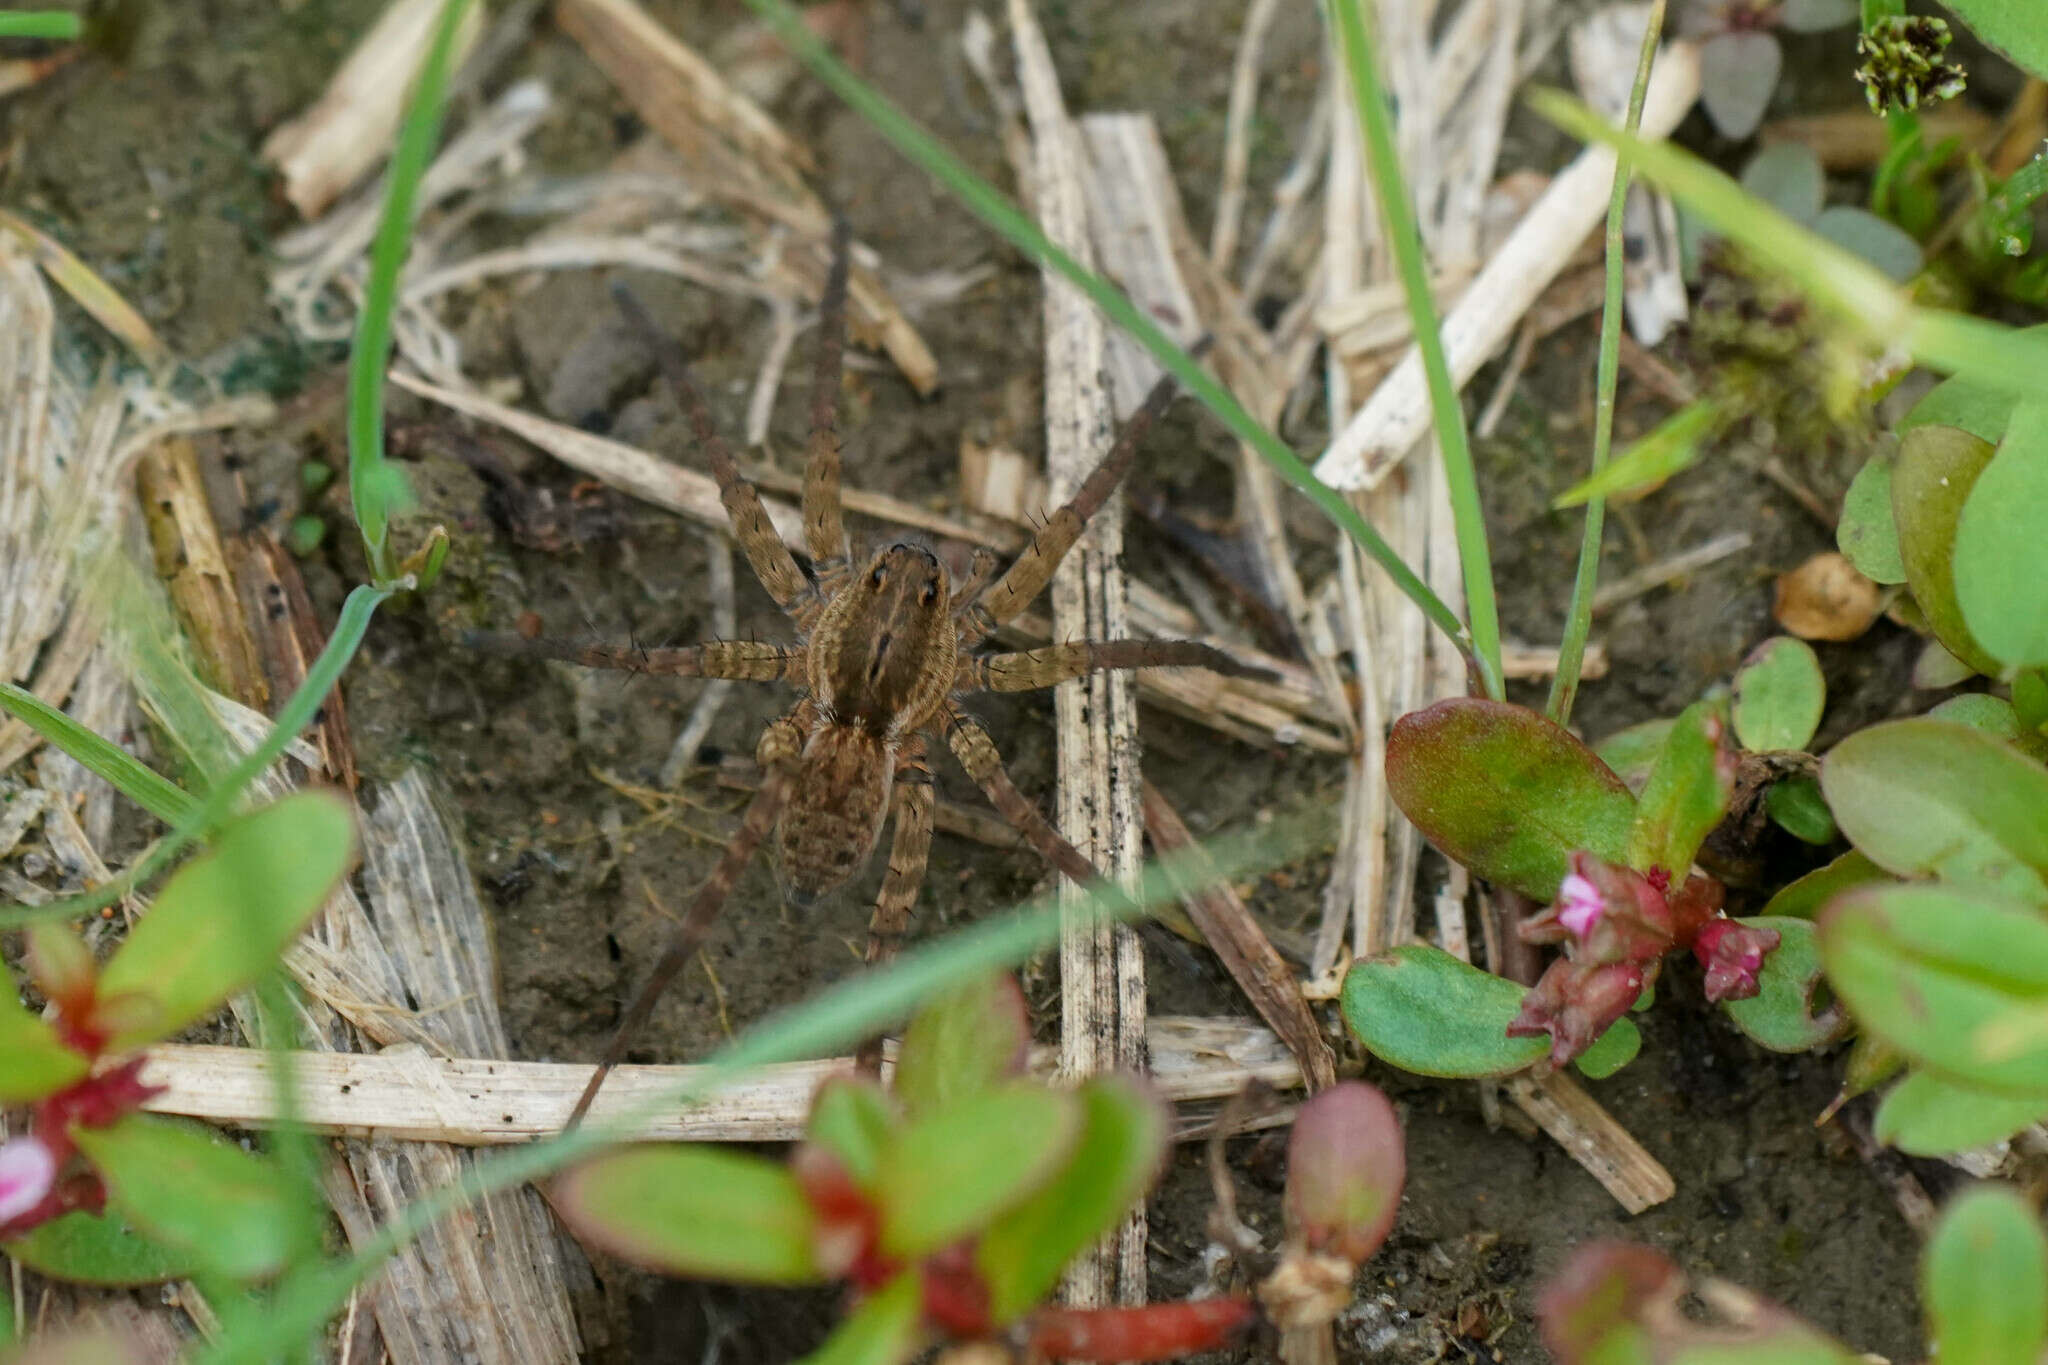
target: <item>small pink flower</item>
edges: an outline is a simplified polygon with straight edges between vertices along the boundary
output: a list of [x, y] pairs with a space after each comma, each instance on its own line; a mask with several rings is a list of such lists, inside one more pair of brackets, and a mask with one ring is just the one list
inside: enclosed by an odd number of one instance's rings
[[54, 1186], [58, 1168], [56, 1156], [42, 1138], [30, 1136], [10, 1140], [0, 1145], [0, 1228], [34, 1210], [48, 1198]]
[[1606, 909], [1605, 899], [1597, 887], [1585, 877], [1575, 872], [1566, 876], [1560, 885], [1556, 902], [1558, 922], [1579, 939], [1585, 939]]
[[1756, 996], [1760, 990], [1759, 972], [1767, 955], [1779, 946], [1781, 935], [1775, 930], [1757, 929], [1723, 917], [1711, 921], [1700, 930], [1694, 942], [1693, 952], [1706, 970], [1704, 994], [1710, 1002], [1746, 999]]

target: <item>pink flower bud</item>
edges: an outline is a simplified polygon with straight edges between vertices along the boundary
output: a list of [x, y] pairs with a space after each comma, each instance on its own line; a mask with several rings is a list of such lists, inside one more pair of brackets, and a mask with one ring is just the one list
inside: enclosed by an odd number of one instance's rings
[[39, 1136], [28, 1136], [10, 1140], [0, 1145], [0, 1228], [4, 1228], [36, 1210], [48, 1199], [54, 1188], [59, 1165], [56, 1154]]
[[1694, 942], [1694, 953], [1706, 970], [1705, 994], [1710, 1003], [1756, 997], [1760, 989], [1759, 974], [1766, 956], [1780, 945], [1781, 936], [1777, 931], [1750, 927], [1726, 918], [1711, 920], [1700, 930]]
[[1405, 1152], [1402, 1131], [1394, 1109], [1382, 1092], [1365, 1082], [1346, 1081], [1326, 1089], [1302, 1104], [1290, 1137], [1285, 1206], [1289, 1236], [1312, 1252], [1333, 1254], [1357, 1266], [1371, 1256], [1385, 1240], [1394, 1223], [1405, 1175]]
[[1583, 850], [1571, 854], [1571, 872], [1561, 881], [1557, 898], [1549, 908], [1519, 925], [1518, 935], [1530, 943], [1565, 943], [1575, 962], [1591, 964], [1654, 960], [1673, 947], [1671, 914], [1662, 893], [1649, 877], [1630, 868], [1607, 863]]
[[1574, 937], [1583, 941], [1606, 909], [1605, 899], [1591, 881], [1576, 872], [1564, 877], [1560, 886], [1556, 906], [1558, 920]]
[[1525, 999], [1521, 1011], [1506, 1029], [1507, 1037], [1550, 1035], [1553, 1041], [1548, 1062], [1559, 1068], [1583, 1053], [1638, 999], [1645, 981], [1644, 964], [1635, 961], [1585, 965], [1563, 958], [1553, 962]]

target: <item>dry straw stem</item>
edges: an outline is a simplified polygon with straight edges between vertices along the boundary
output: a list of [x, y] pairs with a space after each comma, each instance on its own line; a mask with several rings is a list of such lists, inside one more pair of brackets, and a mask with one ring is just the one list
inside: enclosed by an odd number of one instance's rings
[[1753, 540], [1747, 531], [1726, 532], [1699, 545], [1665, 558], [1636, 572], [1602, 586], [1594, 595], [1593, 610], [1597, 614], [1671, 583], [1683, 577], [1747, 549]]
[[236, 591], [235, 580], [203, 487], [196, 447], [190, 439], [176, 436], [145, 453], [138, 463], [136, 489], [157, 575], [164, 583], [177, 617], [193, 645], [207, 685], [252, 707], [262, 708], [270, 695], [261, 660]]
[[[1443, 321], [1442, 334], [1453, 377], [1461, 387], [1510, 337], [1524, 314], [1601, 219], [1616, 160], [1610, 148], [1589, 147], [1552, 180], [1552, 184], [1470, 285], [1459, 305]], [[1315, 465], [1317, 476], [1339, 489], [1369, 489], [1377, 486], [1427, 432], [1432, 417], [1419, 355], [1411, 348], [1388, 378], [1343, 429]], [[1695, 101], [1699, 87], [1698, 50], [1683, 40], [1670, 45], [1659, 55], [1646, 98], [1642, 127], [1646, 139], [1667, 136]]]
[[[481, 1146], [522, 1143], [559, 1132], [589, 1076], [589, 1065], [449, 1057], [413, 1043], [371, 1054], [312, 1052], [294, 1053], [298, 1116], [318, 1132], [365, 1139]], [[1301, 1086], [1301, 1070], [1271, 1031], [1240, 1019], [1158, 1017], [1148, 1023], [1152, 1083], [1162, 1098], [1181, 1104], [1227, 1099], [1254, 1079], [1283, 1089]], [[634, 1140], [759, 1142], [792, 1140], [801, 1134], [818, 1082], [853, 1070], [851, 1057], [764, 1067], [722, 1086], [692, 1108], [672, 1109], [633, 1134]], [[147, 1107], [234, 1127], [261, 1128], [277, 1121], [276, 1091], [270, 1056], [256, 1049], [169, 1044], [152, 1050], [145, 1078], [168, 1089]], [[614, 1071], [591, 1111], [594, 1123], [631, 1111], [652, 1096], [677, 1094], [699, 1070], [690, 1066], [621, 1066]], [[1050, 1077], [1058, 1064], [1052, 1048], [1038, 1048], [1031, 1058], [1035, 1072]]]
[[[1220, 731], [1259, 745], [1299, 745], [1329, 752], [1343, 752], [1346, 746], [1313, 677], [1296, 664], [1231, 641], [1210, 640], [1238, 657], [1278, 674], [1276, 682], [1231, 678], [1190, 670], [1142, 670], [1137, 683], [1146, 699]], [[632, 496], [718, 529], [728, 524], [714, 481], [708, 474], [656, 458], [633, 447], [542, 418], [467, 390], [451, 388], [394, 370], [393, 384], [471, 417], [504, 428], [574, 468]], [[945, 538], [1007, 551], [1022, 547], [1024, 536], [1017, 528], [985, 518], [969, 520], [934, 513], [919, 505], [847, 486], [841, 498], [849, 511]], [[1198, 638], [1202, 633], [1192, 614], [1140, 583], [1131, 583], [1133, 634], [1158, 638]], [[1052, 637], [1048, 619], [1027, 613], [1002, 632], [1003, 643], [1025, 648], [1046, 644]], [[771, 521], [785, 537], [801, 537], [801, 516], [796, 506], [771, 497], [763, 500]], [[788, 486], [793, 480], [763, 469], [748, 469], [765, 487]], [[1530, 661], [1541, 667], [1540, 650]]]
[[[813, 155], [754, 102], [728, 84], [710, 62], [657, 24], [634, 0], [557, 0], [554, 11], [557, 21], [611, 79], [640, 116], [682, 155], [705, 192], [748, 214], [763, 235], [772, 223], [793, 229], [803, 241], [802, 273], [812, 294], [822, 287], [830, 217], [823, 203], [804, 184], [804, 175], [816, 169]], [[871, 270], [856, 259], [849, 287], [850, 321], [861, 338], [885, 351], [921, 396], [936, 391], [939, 368], [928, 347]]]
[[[408, 102], [405, 97], [429, 51], [443, 8], [442, 0], [393, 0], [335, 73], [318, 101], [302, 114], [273, 130], [260, 149], [260, 160], [281, 172], [284, 196], [305, 219], [314, 219], [388, 155]], [[457, 65], [473, 45], [482, 25], [482, 6], [476, 6], [465, 16], [454, 55]]]
[[[1064, 836], [1104, 875], [1127, 884], [1136, 874], [1141, 852], [1136, 698], [1130, 676], [1108, 671], [1061, 685], [1055, 692], [1058, 757], [1057, 825]], [[1078, 1077], [1145, 1066], [1146, 988], [1142, 948], [1132, 927], [1074, 919], [1063, 928], [1060, 957], [1062, 999], [1061, 1072]], [[1106, 342], [1103, 320], [1082, 294], [1048, 267], [1044, 269], [1046, 461], [1053, 496], [1068, 497], [1099, 461], [1113, 434], [1113, 403], [1101, 380]], [[1085, 173], [1078, 131], [1068, 117], [1050, 54], [1029, 0], [1011, 0], [1008, 11], [1033, 154], [1031, 203], [1048, 238], [1084, 266], [1092, 266]], [[1128, 634], [1121, 552], [1122, 507], [1115, 498], [1096, 515], [1053, 579], [1050, 593], [1055, 639], [1118, 638]], [[1142, 1205], [1069, 1268], [1062, 1296], [1077, 1307], [1146, 1302], [1146, 1219]], [[1080, 896], [1080, 889], [1063, 883], [1063, 899]]]
[[1575, 1081], [1562, 1073], [1553, 1073], [1538, 1082], [1525, 1075], [1512, 1078], [1504, 1084], [1514, 1103], [1596, 1178], [1630, 1214], [1639, 1213], [1670, 1198], [1676, 1192], [1672, 1175]]

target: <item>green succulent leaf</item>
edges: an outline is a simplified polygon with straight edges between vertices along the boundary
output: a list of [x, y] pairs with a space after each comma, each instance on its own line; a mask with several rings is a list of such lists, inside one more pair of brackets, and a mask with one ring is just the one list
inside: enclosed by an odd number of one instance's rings
[[355, 856], [355, 823], [347, 802], [332, 792], [303, 790], [241, 817], [221, 829], [209, 849], [181, 867], [157, 894], [152, 908], [103, 968], [98, 989], [102, 1001], [133, 995], [156, 1006], [138, 1015], [140, 1022], [115, 1032], [108, 1050], [126, 1051], [169, 1036], [204, 1017], [276, 964], [282, 952], [319, 910], [349, 868]]
[[2016, 1191], [2002, 1186], [1982, 1186], [1963, 1192], [1945, 1208], [1927, 1245], [1922, 1270], [1922, 1285], [1937, 1358], [1945, 1365], [2008, 1365], [2039, 1360], [2048, 1341], [2048, 1242], [2033, 1206]]
[[1943, 427], [1959, 429], [1993, 446], [2003, 439], [2010, 418], [2019, 401], [2011, 391], [1962, 376], [1953, 376], [1936, 385], [1898, 422], [1897, 429], [1901, 436], [1914, 429], [1924, 427]]
[[1956, 598], [1970, 636], [2009, 670], [2048, 665], [2048, 402], [2036, 401], [2016, 408], [2003, 443], [1975, 481], [1955, 526], [1953, 575]]
[[1742, 747], [1754, 753], [1806, 749], [1819, 725], [1825, 705], [1825, 682], [1818, 658], [1811, 646], [1795, 637], [1778, 636], [1759, 644], [1736, 672], [1733, 685], [1732, 718], [1736, 736]]
[[1661, 718], [1632, 725], [1610, 735], [1594, 746], [1594, 754], [1613, 771], [1632, 792], [1639, 793], [1653, 770], [1675, 722], [1671, 719]]
[[864, 1077], [834, 1076], [822, 1083], [814, 1096], [805, 1139], [832, 1151], [855, 1184], [865, 1187], [872, 1184], [879, 1170], [883, 1153], [904, 1124], [901, 1111], [879, 1084]]
[[1811, 225], [1824, 206], [1825, 178], [1819, 158], [1811, 148], [1797, 142], [1788, 141], [1765, 146], [1744, 166], [1739, 182], [1745, 191], [1771, 205], [1794, 222]]
[[1914, 1061], [1950, 1079], [1982, 1089], [2022, 1095], [2048, 1094], [2048, 925], [2036, 911], [1947, 885], [1904, 884], [1850, 891], [1829, 905], [1818, 922], [1818, 941], [1829, 984], [1867, 1032], [1885, 1040]]
[[803, 1358], [802, 1365], [891, 1365], [911, 1359], [922, 1346], [922, 1286], [918, 1272], [904, 1271], [883, 1288], [863, 1299], [817, 1351]]
[[2024, 727], [2013, 703], [1988, 693], [1966, 693], [1948, 699], [1926, 713], [1932, 718], [1966, 726], [2010, 745], [2037, 762], [2048, 763], [2048, 736]]
[[1030, 1040], [1029, 1012], [1019, 987], [1008, 973], [993, 973], [940, 995], [913, 1018], [905, 1033], [894, 1076], [894, 1093], [911, 1115], [932, 1114], [1001, 1084], [1023, 1072]]
[[1015, 1321], [1050, 1295], [1067, 1263], [1111, 1228], [1146, 1192], [1164, 1159], [1170, 1135], [1170, 1117], [1158, 1099], [1136, 1079], [1107, 1075], [1089, 1081], [1076, 1092], [1083, 1108], [1082, 1131], [1066, 1163], [1043, 1188], [993, 1221], [976, 1244], [976, 1264], [989, 1288], [991, 1318], [1000, 1325]]
[[1732, 797], [1735, 760], [1726, 745], [1723, 709], [1719, 702], [1701, 701], [1687, 708], [1675, 721], [1659, 759], [1643, 789], [1630, 833], [1627, 863], [1642, 871], [1663, 867], [1681, 883], [1701, 843], [1725, 815]]
[[625, 1259], [671, 1274], [744, 1283], [785, 1286], [813, 1284], [821, 1279], [814, 1260], [815, 1217], [795, 1178], [783, 1165], [761, 1156], [704, 1145], [648, 1145], [613, 1150], [569, 1171], [555, 1184], [550, 1201], [580, 1237]]
[[1573, 1064], [1591, 1079], [1604, 1079], [1616, 1073], [1632, 1061], [1639, 1054], [1642, 1040], [1639, 1029], [1630, 1019], [1623, 1017], [1610, 1026]]
[[4, 968], [0, 968], [0, 1105], [22, 1104], [52, 1095], [85, 1077], [90, 1065], [84, 1056], [65, 1045], [51, 1025], [22, 1005]]
[[1814, 995], [1822, 980], [1822, 968], [1812, 923], [1804, 919], [1759, 917], [1739, 920], [1742, 925], [1779, 932], [1781, 944], [1764, 958], [1757, 996], [1722, 1004], [1731, 1020], [1751, 1039], [1769, 1050], [1786, 1053], [1803, 1052], [1841, 1039], [1850, 1023], [1836, 1008], [1814, 1012]]
[[1971, 634], [1956, 595], [1954, 558], [1958, 523], [1971, 490], [1994, 454], [1994, 446], [1967, 432], [1948, 426], [1923, 426], [1913, 429], [1904, 436], [1892, 472], [1892, 503], [1906, 581], [1937, 639], [1956, 657], [1976, 671], [1997, 674], [2000, 665]]
[[1390, 1064], [1417, 1074], [1454, 1078], [1499, 1076], [1522, 1070], [1549, 1053], [1550, 1041], [1546, 1036], [1507, 1038], [1505, 1028], [1520, 1012], [1526, 988], [1483, 971], [1431, 944], [1404, 944], [1383, 955], [1353, 964], [1342, 987], [1341, 1008], [1347, 1023], [1368, 1050]]
[[1853, 479], [1846, 493], [1837, 532], [1837, 546], [1863, 576], [1881, 584], [1897, 584], [1907, 580], [1891, 500], [1892, 465], [1889, 457], [1880, 453], [1869, 458]]
[[1911, 1071], [1883, 1097], [1874, 1119], [1876, 1139], [1914, 1156], [1939, 1157], [2000, 1141], [2048, 1115], [2048, 1094], [2033, 1097], [1981, 1090], [1956, 1083], [1928, 1071]]
[[1622, 782], [1576, 737], [1534, 711], [1504, 703], [1458, 697], [1400, 717], [1392, 729], [1386, 750], [1389, 791], [1404, 814], [1441, 850], [1475, 874], [1543, 902], [1551, 899], [1568, 868], [1569, 853], [1582, 848], [1610, 862], [1623, 862], [1636, 803]]
[[880, 1248], [885, 1255], [911, 1257], [927, 1254], [985, 1227], [1001, 1213], [1043, 1188], [1066, 1163], [1083, 1130], [1084, 1104], [1078, 1095], [1029, 1082], [1015, 1082], [980, 1093], [909, 1123], [883, 1155], [874, 1189], [881, 1208]]
[[1766, 793], [1765, 801], [1767, 812], [1775, 823], [1796, 837], [1809, 844], [1824, 846], [1833, 842], [1839, 833], [1815, 778], [1800, 773], [1776, 783]]
[[242, 1281], [268, 1278], [283, 1269], [293, 1251], [293, 1231], [302, 1224], [294, 1214], [295, 1187], [277, 1167], [199, 1125], [133, 1113], [104, 1128], [75, 1128], [72, 1137], [106, 1182], [111, 1206], [151, 1239], [186, 1252], [218, 1273]]
[[1766, 903], [1762, 913], [1764, 917], [1792, 917], [1811, 919], [1836, 895], [1859, 886], [1891, 882], [1892, 876], [1859, 851], [1852, 849], [1782, 888]]
[[1811, 225], [1815, 232], [1875, 266], [1895, 282], [1904, 283], [1920, 270], [1923, 260], [1919, 244], [1898, 226], [1861, 208], [1838, 204], [1823, 210]]
[[192, 1276], [204, 1263], [187, 1249], [173, 1248], [147, 1238], [115, 1212], [97, 1216], [74, 1211], [43, 1224], [26, 1235], [0, 1243], [0, 1249], [27, 1268], [52, 1279], [98, 1286], [129, 1286], [157, 1284]]
[[1974, 729], [1925, 717], [1872, 726], [1850, 736], [1831, 751], [1822, 765], [1822, 786], [1836, 820], [1852, 843], [1878, 865], [1901, 877], [1931, 877], [2048, 907], [2048, 769]]

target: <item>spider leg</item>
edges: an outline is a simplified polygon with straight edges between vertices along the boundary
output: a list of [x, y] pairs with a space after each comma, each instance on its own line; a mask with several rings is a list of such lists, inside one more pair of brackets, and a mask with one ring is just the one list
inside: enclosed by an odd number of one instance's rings
[[965, 617], [975, 605], [980, 595], [1001, 565], [999, 556], [987, 546], [977, 546], [973, 552], [967, 577], [954, 588], [952, 613], [956, 621]]
[[610, 1070], [620, 1062], [666, 990], [689, 963], [754, 852], [775, 825], [793, 776], [788, 759], [802, 743], [796, 722], [786, 716], [773, 722], [761, 740], [761, 753], [768, 757], [761, 786], [745, 811], [741, 824], [709, 878], [701, 885], [663, 953], [632, 1002], [569, 1117], [566, 1128], [574, 1129], [586, 1114]]
[[800, 684], [804, 679], [805, 651], [802, 646], [749, 641], [711, 641], [687, 647], [651, 648], [539, 638], [530, 639], [514, 634], [467, 632], [462, 645], [477, 652], [507, 657], [560, 660], [592, 668], [671, 676], [715, 678], [754, 682], [791, 681]]
[[1080, 641], [982, 657], [963, 657], [958, 663], [954, 684], [955, 692], [981, 691], [1008, 692], [1044, 688], [1102, 670], [1160, 667], [1204, 667], [1223, 675], [1269, 679], [1274, 676], [1267, 670], [1243, 664], [1224, 651], [1206, 644], [1182, 640]]
[[[892, 803], [894, 830], [887, 871], [872, 916], [865, 960], [870, 968], [892, 959], [908, 929], [926, 872], [932, 835], [935, 799], [932, 774], [926, 765], [922, 738], [912, 738], [899, 758]], [[878, 1075], [881, 1061], [881, 1039], [877, 1037], [864, 1044], [858, 1055], [858, 1066], [865, 1075]]]
[[849, 569], [849, 554], [840, 505], [841, 441], [837, 423], [837, 407], [843, 367], [851, 237], [847, 220], [835, 217], [831, 242], [831, 263], [820, 306], [819, 337], [811, 395], [811, 428], [802, 501], [806, 541], [822, 594], [829, 596]]
[[1067, 503], [1054, 512], [999, 580], [962, 612], [961, 644], [972, 647], [1019, 614], [1046, 585], [1090, 519], [1097, 512], [1127, 472], [1145, 435], [1176, 394], [1176, 383], [1171, 375], [1163, 376], [1127, 423], [1109, 452]]
[[704, 449], [734, 533], [759, 581], [783, 611], [803, 624], [816, 609], [818, 594], [774, 529], [754, 485], [742, 477], [723, 438], [715, 431], [708, 408], [690, 376], [688, 363], [680, 345], [654, 322], [638, 299], [621, 285], [614, 285], [615, 301], [655, 354], [661, 368], [693, 426], [697, 441]]
[[1101, 880], [1101, 874], [1046, 818], [1036, 805], [1019, 791], [1005, 769], [994, 742], [979, 722], [950, 703], [941, 721], [946, 741], [957, 759], [995, 807], [1051, 865], [1079, 885]]

